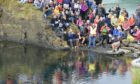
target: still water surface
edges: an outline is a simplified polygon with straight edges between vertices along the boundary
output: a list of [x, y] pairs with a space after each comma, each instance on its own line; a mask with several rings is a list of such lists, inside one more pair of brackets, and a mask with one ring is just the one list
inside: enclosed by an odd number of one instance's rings
[[140, 0], [103, 0], [104, 5], [105, 3], [105, 8], [107, 9], [107, 13], [109, 9], [115, 5], [114, 3], [117, 2], [118, 4], [121, 8], [125, 8], [129, 13], [130, 17], [131, 15], [131, 14], [135, 13], [135, 11], [138, 5], [140, 5]]
[[0, 43], [0, 84], [5, 84], [5, 82], [15, 82], [12, 84], [132, 84], [132, 78], [130, 68], [129, 59], [123, 56], [119, 58], [100, 55], [90, 51], [68, 51], [70, 52], [64, 51], [53, 51], [48, 49], [44, 49], [39, 47], [30, 46], [26, 46], [18, 44], [6, 42], [2, 43]]

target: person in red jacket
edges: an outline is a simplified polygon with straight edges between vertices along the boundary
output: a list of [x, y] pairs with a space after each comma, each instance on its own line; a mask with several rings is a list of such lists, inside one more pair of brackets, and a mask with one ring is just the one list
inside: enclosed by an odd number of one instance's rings
[[62, 4], [63, 2], [63, 0], [57, 0], [57, 3]]
[[135, 15], [133, 13], [132, 15], [129, 19], [128, 22], [129, 20], [129, 24], [131, 29], [135, 27]]

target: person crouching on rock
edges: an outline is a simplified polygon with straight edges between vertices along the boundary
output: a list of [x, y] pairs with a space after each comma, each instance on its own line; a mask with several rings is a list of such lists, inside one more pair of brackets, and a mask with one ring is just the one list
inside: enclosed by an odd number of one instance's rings
[[119, 50], [120, 45], [120, 41], [119, 37], [115, 35], [115, 36], [112, 37], [112, 46], [111, 44], [113, 52], [115, 52]]

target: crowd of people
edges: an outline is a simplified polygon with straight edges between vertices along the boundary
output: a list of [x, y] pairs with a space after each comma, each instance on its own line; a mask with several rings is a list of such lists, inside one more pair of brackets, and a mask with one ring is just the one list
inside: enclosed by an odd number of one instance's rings
[[[58, 29], [62, 32], [62, 37], [66, 37], [67, 38], [63, 38], [68, 41], [69, 45], [73, 48], [77, 48], [80, 46], [88, 46], [88, 48], [95, 47], [96, 47], [97, 43], [102, 46], [105, 47], [106, 47], [111, 44], [112, 44], [113, 51], [118, 50], [120, 45], [122, 42], [121, 40], [127, 38], [129, 34], [133, 37], [134, 37], [137, 42], [140, 43], [140, 5], [139, 5], [134, 14], [130, 15], [126, 9], [124, 8], [120, 8], [118, 4], [117, 4], [113, 7], [107, 12], [103, 4], [98, 4], [93, 0], [20, 0], [20, 3], [28, 3], [26, 2], [33, 3], [33, 5], [38, 9], [43, 10], [43, 15], [45, 19], [48, 19], [48, 16], [53, 16], [50, 21], [50, 24], [53, 30]], [[72, 24], [76, 25], [79, 31], [79, 32], [73, 30], [73, 28], [70, 28], [70, 25]]]

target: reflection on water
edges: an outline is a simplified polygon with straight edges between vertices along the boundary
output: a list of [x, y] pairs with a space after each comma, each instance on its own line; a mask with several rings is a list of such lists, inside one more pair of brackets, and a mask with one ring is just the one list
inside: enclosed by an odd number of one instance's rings
[[113, 84], [132, 84], [131, 74], [129, 70], [129, 65], [127, 62], [126, 58], [122, 57], [123, 58], [117, 58], [99, 55], [95, 54], [94, 52], [88, 51], [73, 51], [69, 52], [63, 51], [54, 51], [47, 49], [40, 48], [31, 46], [26, 46], [13, 43], [9, 43], [5, 42], [4, 43], [0, 43], [0, 84], [51, 84]]

